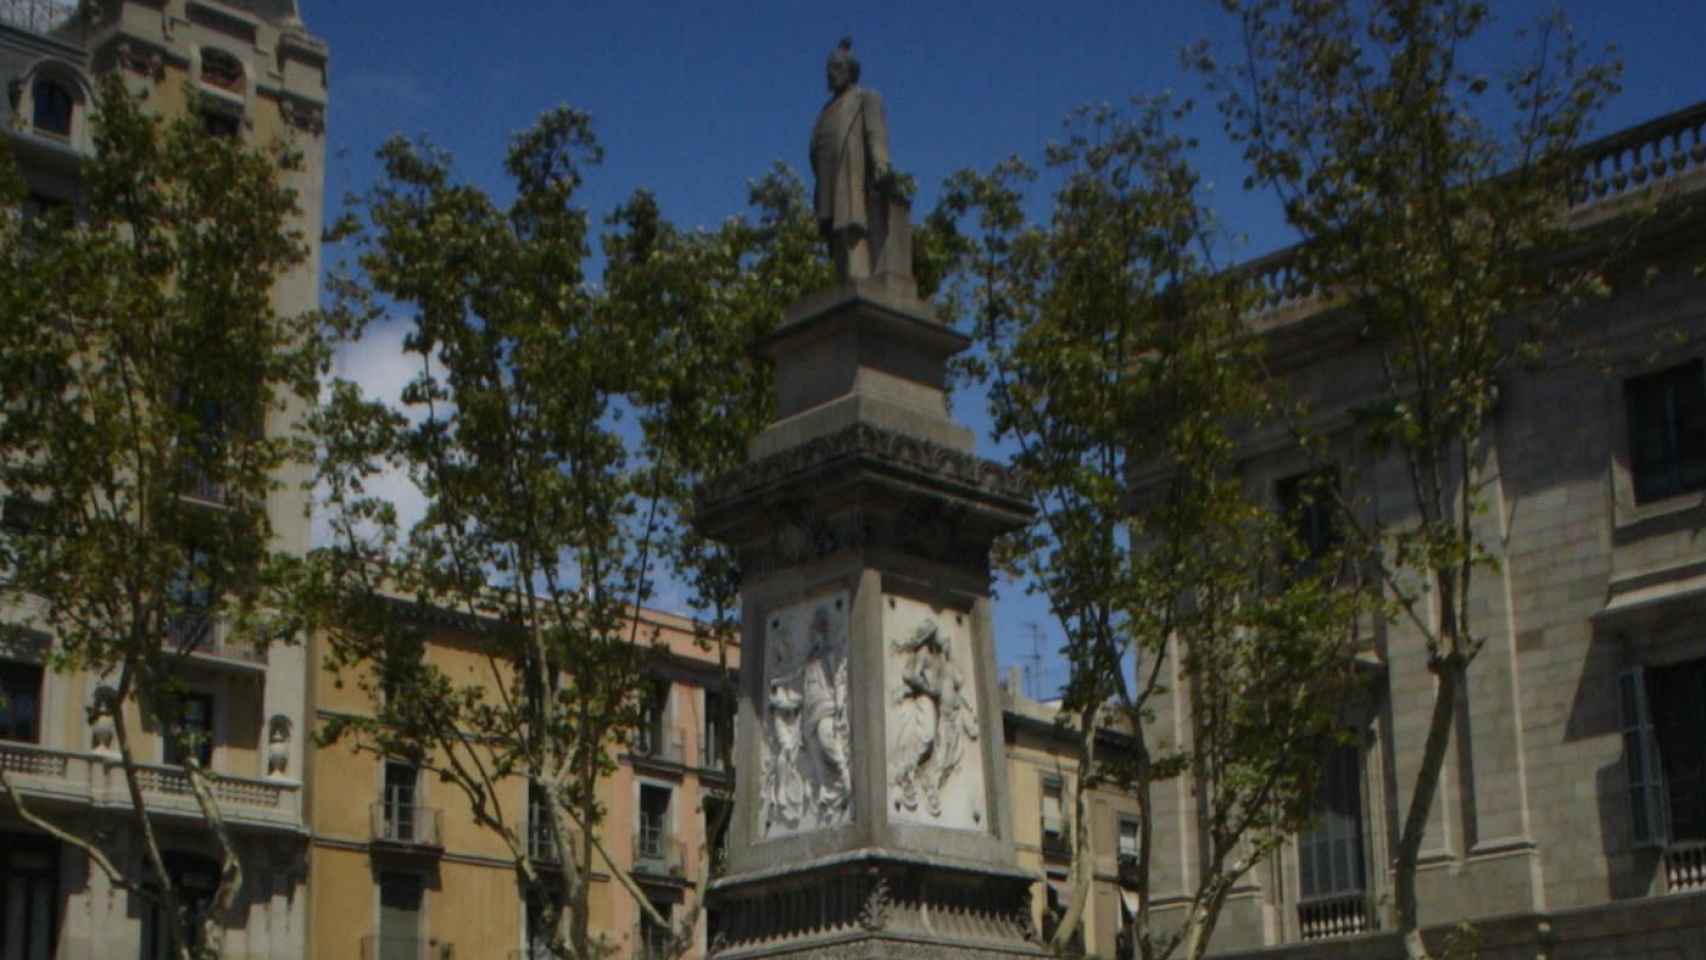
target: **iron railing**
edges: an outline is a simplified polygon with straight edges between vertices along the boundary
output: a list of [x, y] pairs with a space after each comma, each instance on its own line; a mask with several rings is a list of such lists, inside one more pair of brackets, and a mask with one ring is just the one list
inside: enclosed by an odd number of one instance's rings
[[371, 804], [372, 840], [378, 843], [428, 848], [442, 848], [442, 811], [434, 808], [388, 800]]

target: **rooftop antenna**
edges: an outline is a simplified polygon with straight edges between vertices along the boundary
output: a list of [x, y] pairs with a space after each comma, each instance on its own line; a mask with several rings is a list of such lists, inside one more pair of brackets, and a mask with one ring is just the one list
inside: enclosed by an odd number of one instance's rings
[[1025, 682], [1025, 695], [1032, 700], [1041, 699], [1038, 692], [1041, 686], [1042, 642], [1042, 632], [1039, 625], [1034, 621], [1028, 621], [1025, 625], [1031, 639], [1033, 650], [1030, 655], [1020, 658], [1029, 662], [1024, 668]]

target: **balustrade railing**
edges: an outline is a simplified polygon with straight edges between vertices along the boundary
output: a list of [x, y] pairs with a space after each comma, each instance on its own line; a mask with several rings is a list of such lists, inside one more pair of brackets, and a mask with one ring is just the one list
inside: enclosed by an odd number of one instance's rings
[[229, 631], [212, 612], [186, 612], [173, 618], [166, 627], [171, 648], [186, 653], [265, 666], [267, 660], [265, 652], [250, 643], [233, 641]]
[[[12, 776], [21, 791], [100, 805], [128, 805], [128, 787], [123, 766], [117, 759], [107, 755], [57, 749], [29, 743], [0, 741], [0, 768]], [[296, 824], [300, 819], [299, 788], [293, 784], [208, 772], [210, 790], [227, 818], [254, 823]], [[177, 767], [154, 764], [137, 764], [135, 768], [138, 784], [156, 810], [200, 816], [187, 771]]]
[[1576, 186], [1572, 193], [1572, 206], [1580, 207], [1625, 195], [1706, 167], [1706, 104], [1700, 104], [1609, 135], [1581, 147]]
[[371, 805], [371, 821], [373, 842], [427, 848], [442, 848], [442, 811], [436, 808], [391, 801], [381, 801]]
[[1675, 893], [1706, 889], [1706, 841], [1672, 843], [1666, 848], [1663, 859], [1667, 891]]
[[1368, 896], [1361, 891], [1350, 893], [1309, 899], [1298, 903], [1299, 926], [1302, 940], [1314, 940], [1359, 934], [1372, 930]]
[[38, 33], [49, 33], [69, 22], [76, 13], [77, 5], [73, 0], [0, 0], [0, 24]]

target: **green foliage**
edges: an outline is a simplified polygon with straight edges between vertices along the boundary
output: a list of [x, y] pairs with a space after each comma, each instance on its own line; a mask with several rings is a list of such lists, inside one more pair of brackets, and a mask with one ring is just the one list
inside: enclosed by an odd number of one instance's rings
[[[1257, 340], [1243, 325], [1253, 296], [1240, 275], [1221, 270], [1212, 258], [1213, 229], [1187, 156], [1193, 145], [1171, 131], [1181, 112], [1161, 102], [1138, 102], [1129, 113], [1105, 108], [1077, 112], [1046, 159], [1057, 187], [1050, 223], [1035, 227], [1022, 221], [1023, 189], [1036, 175], [1019, 160], [951, 178], [932, 229], [973, 221], [975, 230], [948, 234], [975, 318], [997, 436], [1017, 447], [1014, 464], [1032, 484], [1041, 521], [1002, 545], [1000, 559], [1045, 595], [1062, 629], [1071, 672], [1061, 708], [1082, 732], [1109, 721], [1136, 734], [1123, 752], [1081, 734], [1081, 785], [1115, 783], [1146, 798], [1157, 781], [1190, 769], [1201, 791], [1208, 856], [1183, 929], [1163, 934], [1148, 925], [1150, 825], [1141, 831], [1138, 946], [1143, 957], [1167, 957], [1179, 946], [1200, 957], [1227, 893], [1252, 864], [1305, 821], [1320, 760], [1338, 732], [1338, 711], [1348, 693], [1354, 593], [1338, 589], [1334, 577], [1292, 569], [1297, 550], [1284, 519], [1248, 491], [1237, 471], [1238, 441], [1270, 415]], [[1151, 726], [1157, 699], [1168, 694], [1169, 661], [1188, 688], [1194, 727], [1190, 742], [1171, 742]], [[1089, 885], [1083, 882], [1055, 943], [1068, 941]], [[1087, 876], [1090, 849], [1080, 842], [1074, 876]]]
[[[315, 396], [327, 356], [315, 315], [281, 316], [274, 310], [274, 280], [305, 261], [305, 240], [291, 228], [298, 198], [280, 182], [295, 158], [206, 135], [193, 115], [164, 122], [127, 93], [117, 76], [102, 81], [92, 113], [94, 156], [81, 167], [81, 192], [74, 203], [44, 208], [25, 199], [22, 182], [8, 165], [0, 222], [0, 481], [10, 522], [0, 526], [0, 600], [10, 611], [6, 632], [51, 635], [53, 669], [88, 671], [113, 690], [91, 709], [91, 720], [133, 706], [151, 728], [172, 732], [179, 724], [171, 708], [191, 654], [218, 642], [258, 647], [294, 637], [288, 616], [300, 558], [291, 554], [293, 531], [274, 528], [285, 472], [308, 461], [313, 448], [293, 431], [293, 420]], [[135, 827], [148, 841], [150, 873], [169, 906], [175, 893], [158, 859], [123, 721], [118, 723], [119, 749], [130, 780]], [[235, 894], [229, 869], [219, 897]]]
[[[516, 196], [507, 207], [455, 178], [447, 155], [397, 138], [380, 149], [384, 175], [359, 201], [360, 217], [343, 225], [358, 250], [354, 271], [337, 282], [345, 332], [353, 338], [376, 323], [407, 323], [404, 353], [420, 368], [396, 410], [361, 396], [353, 384], [337, 383], [315, 421], [323, 446], [320, 479], [335, 544], [315, 556], [316, 599], [331, 642], [328, 664], [372, 696], [373, 714], [341, 719], [322, 733], [378, 755], [408, 758], [464, 793], [478, 823], [509, 842], [525, 897], [546, 907], [546, 936], [559, 956], [588, 957], [600, 949], [588, 928], [588, 884], [594, 869], [615, 873], [643, 911], [652, 908], [604, 849], [597, 783], [614, 769], [614, 747], [635, 734], [653, 688], [651, 636], [634, 615], [661, 570], [670, 569], [693, 590], [706, 644], [730, 631], [738, 583], [733, 557], [695, 533], [690, 522], [696, 482], [740, 462], [747, 439], [769, 420], [770, 376], [745, 349], [777, 322], [783, 306], [826, 277], [801, 185], [783, 168], [752, 185], [756, 219], [734, 218], [714, 232], [683, 232], [668, 222], [651, 194], [638, 192], [606, 219], [604, 286], [594, 289], [582, 272], [590, 247], [588, 214], [574, 203], [585, 172], [601, 155], [588, 117], [566, 108], [552, 111], [512, 142], [506, 165]], [[521, 781], [542, 790], [561, 869], [544, 871], [528, 850], [527, 813], [513, 802]], [[409, 530], [371, 484], [393, 468], [403, 471], [427, 497], [426, 515]], [[428, 641], [477, 649], [487, 664], [475, 674], [453, 674], [423, 655]]]
[[[1224, 0], [1243, 28], [1246, 48], [1234, 67], [1222, 70], [1200, 49], [1198, 62], [1220, 86], [1228, 130], [1244, 145], [1253, 184], [1274, 189], [1304, 241], [1295, 255], [1300, 287], [1353, 315], [1383, 376], [1379, 396], [1352, 412], [1354, 441], [1403, 465], [1412, 517], [1393, 528], [1379, 528], [1351, 498], [1338, 498], [1341, 518], [1381, 583], [1389, 614], [1415, 630], [1440, 681], [1395, 857], [1399, 926], [1411, 958], [1426, 958], [1414, 892], [1417, 860], [1469, 664], [1485, 642], [1471, 616], [1474, 573], [1495, 568], [1498, 531], [1488, 528], [1484, 491], [1497, 478], [1483, 461], [1501, 382], [1520, 365], [1559, 353], [1560, 320], [1583, 299], [1603, 293], [1603, 265], [1571, 238], [1565, 212], [1578, 185], [1575, 152], [1600, 107], [1617, 89], [1618, 64], [1586, 57], [1560, 17], [1544, 19], [1527, 39], [1533, 46], [1498, 83], [1469, 69], [1461, 52], [1487, 32], [1491, 7], [1477, 0]], [[1305, 437], [1313, 451], [1325, 450], [1330, 438]]]

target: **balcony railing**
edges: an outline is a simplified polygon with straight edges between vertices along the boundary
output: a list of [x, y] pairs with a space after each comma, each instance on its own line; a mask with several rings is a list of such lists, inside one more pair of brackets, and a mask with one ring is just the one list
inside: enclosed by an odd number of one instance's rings
[[390, 801], [383, 801], [371, 804], [372, 838], [374, 843], [428, 849], [442, 849], [442, 811], [436, 808]]
[[50, 33], [69, 22], [76, 13], [77, 5], [73, 0], [0, 0], [0, 24], [42, 34]]
[[169, 643], [174, 649], [194, 655], [263, 666], [267, 663], [266, 653], [251, 644], [233, 641], [227, 628], [210, 612], [183, 613], [169, 621], [167, 628]]
[[370, 935], [362, 938], [361, 955], [362, 960], [454, 960], [455, 952], [452, 944], [434, 938], [430, 939], [394, 937], [384, 937], [377, 935]]
[[1072, 837], [1070, 825], [1063, 821], [1044, 820], [1042, 824], [1041, 839], [1041, 849], [1044, 854], [1050, 856], [1070, 856], [1072, 852]]
[[649, 729], [643, 728], [636, 733], [632, 749], [634, 758], [685, 766], [688, 762], [684, 729], [664, 727]]
[[[4, 768], [24, 795], [100, 807], [129, 808], [130, 796], [123, 766], [116, 758], [99, 754], [61, 750], [28, 743], [0, 741], [0, 768]], [[224, 818], [249, 826], [298, 827], [301, 821], [300, 788], [295, 784], [209, 773], [210, 786]], [[199, 818], [202, 812], [194, 796], [188, 774], [180, 768], [153, 764], [137, 764], [137, 781], [154, 812]]]
[[1314, 898], [1300, 902], [1298, 906], [1299, 925], [1302, 940], [1316, 940], [1365, 933], [1372, 929], [1367, 893], [1360, 892]]
[[1583, 146], [1576, 189], [1572, 198], [1573, 205], [1579, 207], [1618, 197], [1706, 168], [1706, 105], [1696, 105], [1639, 125], [1621, 130]]
[[681, 877], [683, 873], [683, 860], [679, 841], [665, 833], [642, 825], [634, 837], [633, 862], [635, 872], [655, 876]]
[[1118, 854], [1117, 869], [1118, 883], [1125, 888], [1136, 888], [1140, 885], [1138, 857], [1135, 852], [1123, 851]]
[[1663, 857], [1667, 891], [1674, 893], [1706, 889], [1706, 841], [1690, 841], [1670, 844], [1666, 849]]

